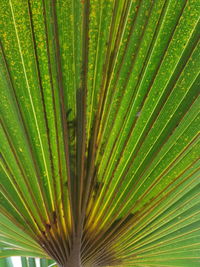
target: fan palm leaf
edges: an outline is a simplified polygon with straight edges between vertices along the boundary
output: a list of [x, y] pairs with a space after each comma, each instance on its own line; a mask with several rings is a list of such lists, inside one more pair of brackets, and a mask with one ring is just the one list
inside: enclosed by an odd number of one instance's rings
[[[200, 26], [200, 2], [196, 0], [79, 0], [1, 0], [0, 17], [1, 55], [0, 60], [1, 164], [0, 195], [0, 254], [2, 266], [13, 266], [7, 257], [21, 255], [25, 267], [29, 260], [25, 257], [36, 257], [43, 258], [44, 267], [51, 258], [60, 266], [195, 266], [199, 266], [200, 256], [200, 182], [200, 143], [199, 132], [200, 118], [199, 114], [200, 98], [200, 46], [199, 42]], [[31, 264], [35, 264], [34, 260], [30, 259]]]

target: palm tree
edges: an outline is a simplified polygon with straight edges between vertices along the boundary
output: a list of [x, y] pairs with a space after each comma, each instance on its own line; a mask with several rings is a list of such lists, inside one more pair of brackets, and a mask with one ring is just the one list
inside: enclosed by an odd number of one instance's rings
[[10, 259], [5, 257], [21, 255], [23, 266], [34, 266], [36, 260], [25, 257], [40, 257], [41, 266], [46, 266], [52, 263], [52, 259], [60, 266], [66, 267], [125, 266], [199, 266], [200, 256], [200, 196], [199, 126], [200, 86], [200, 48], [199, 41], [200, 25], [199, 20], [200, 2], [195, 0], [6, 0], [0, 0], [1, 40], [0, 76], [1, 120], [0, 140], [1, 144], [0, 215], [0, 248], [1, 266], [12, 266]]

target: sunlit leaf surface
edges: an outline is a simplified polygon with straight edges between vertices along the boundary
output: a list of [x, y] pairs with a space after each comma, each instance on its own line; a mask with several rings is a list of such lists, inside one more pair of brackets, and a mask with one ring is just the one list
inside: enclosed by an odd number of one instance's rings
[[[200, 104], [200, 46], [199, 42], [200, 30], [200, 0], [11, 0], [0, 0], [0, 45], [1, 49], [0, 66], [0, 111], [1, 117], [0, 140], [1, 145], [0, 204], [0, 257], [23, 256], [23, 266], [34, 266], [34, 259], [29, 264], [27, 256], [55, 260], [60, 266], [90, 266], [175, 266], [200, 267], [200, 140], [199, 136], [200, 124], [199, 108]], [[12, 267], [10, 260], [1, 258], [1, 266]]]

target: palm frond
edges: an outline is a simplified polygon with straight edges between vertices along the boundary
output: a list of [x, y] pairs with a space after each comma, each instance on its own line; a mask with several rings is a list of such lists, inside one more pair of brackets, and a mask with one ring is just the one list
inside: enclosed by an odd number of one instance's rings
[[[181, 1], [171, 0], [101, 0], [48, 0], [1, 0], [0, 5], [0, 44], [1, 50], [0, 65], [1, 161], [0, 198], [0, 257], [8, 257], [16, 255], [52, 259], [62, 266], [172, 266], [199, 266], [200, 222], [200, 160], [199, 116], [200, 96], [200, 45], [199, 41], [200, 25], [199, 21], [200, 2], [196, 0]], [[1, 258], [2, 266], [12, 266], [11, 260]], [[21, 258], [25, 267], [28, 258]], [[42, 266], [48, 263], [45, 259]]]

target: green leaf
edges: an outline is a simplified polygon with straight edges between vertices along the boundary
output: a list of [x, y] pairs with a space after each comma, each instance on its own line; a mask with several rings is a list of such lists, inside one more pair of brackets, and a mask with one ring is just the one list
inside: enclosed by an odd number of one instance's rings
[[21, 256], [22, 267], [36, 267], [36, 258], [40, 258], [40, 267], [46, 267], [55, 263], [61, 266], [186, 266], [199, 266], [200, 222], [200, 179], [200, 134], [200, 95], [200, 45], [199, 41], [200, 23], [200, 2], [196, 0], [181, 1], [171, 0], [48, 0], [10, 0], [1, 2], [0, 15], [0, 115], [0, 154], [0, 266], [13, 267], [10, 256]]

